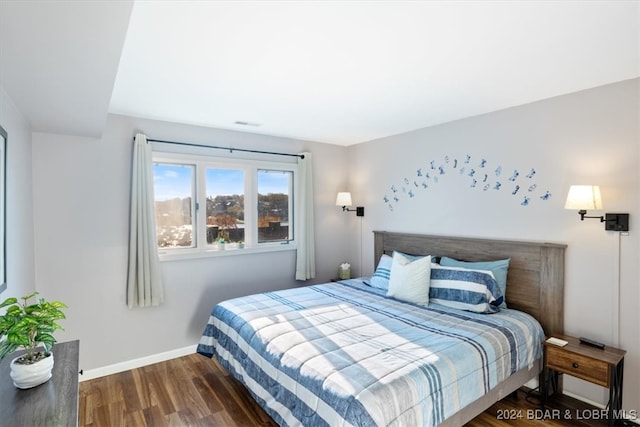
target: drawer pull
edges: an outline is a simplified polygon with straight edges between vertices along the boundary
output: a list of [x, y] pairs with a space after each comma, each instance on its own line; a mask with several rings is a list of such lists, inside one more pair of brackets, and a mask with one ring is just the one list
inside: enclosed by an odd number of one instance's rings
[[578, 369], [579, 368], [579, 364], [577, 362], [573, 362], [572, 365], [574, 369]]

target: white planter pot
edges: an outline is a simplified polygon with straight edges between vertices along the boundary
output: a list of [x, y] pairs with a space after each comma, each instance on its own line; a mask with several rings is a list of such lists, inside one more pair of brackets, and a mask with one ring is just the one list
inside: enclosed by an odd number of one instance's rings
[[13, 359], [10, 365], [11, 370], [10, 375], [16, 388], [25, 389], [34, 387], [44, 383], [51, 378], [54, 361], [53, 353], [51, 352], [49, 356], [35, 363], [30, 365], [17, 364], [15, 363], [19, 356]]

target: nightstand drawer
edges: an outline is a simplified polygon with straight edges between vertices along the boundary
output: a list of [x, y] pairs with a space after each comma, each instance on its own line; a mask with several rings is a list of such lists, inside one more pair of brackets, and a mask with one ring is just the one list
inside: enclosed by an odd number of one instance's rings
[[546, 346], [547, 356], [547, 366], [552, 369], [586, 380], [605, 387], [609, 387], [609, 364], [605, 361], [594, 359], [566, 351], [561, 348], [557, 348], [550, 346]]

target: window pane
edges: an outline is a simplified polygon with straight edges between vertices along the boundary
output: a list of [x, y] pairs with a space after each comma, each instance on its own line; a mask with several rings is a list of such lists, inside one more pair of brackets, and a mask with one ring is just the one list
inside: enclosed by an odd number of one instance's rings
[[195, 247], [193, 236], [193, 187], [195, 166], [182, 164], [154, 163], [153, 167], [156, 217], [158, 247], [163, 248], [188, 247]]
[[258, 170], [258, 243], [287, 240], [291, 239], [292, 223], [289, 216], [290, 208], [290, 196], [292, 185], [293, 173], [289, 171]]
[[243, 170], [231, 169], [219, 169], [207, 168], [206, 173], [206, 208], [207, 244], [245, 241], [244, 218], [244, 196], [245, 174]]

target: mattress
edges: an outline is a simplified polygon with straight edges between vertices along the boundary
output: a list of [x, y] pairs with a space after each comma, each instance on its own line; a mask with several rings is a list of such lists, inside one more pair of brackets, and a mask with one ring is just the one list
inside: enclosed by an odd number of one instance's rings
[[198, 353], [209, 357], [216, 356], [221, 365], [245, 385], [254, 398], [280, 426], [435, 426], [486, 394], [519, 370], [530, 368], [541, 359], [544, 334], [540, 324], [528, 314], [507, 308], [493, 314], [473, 313], [433, 304], [423, 307], [386, 297], [384, 292], [356, 279], [247, 296], [222, 302], [214, 307], [197, 349]]

